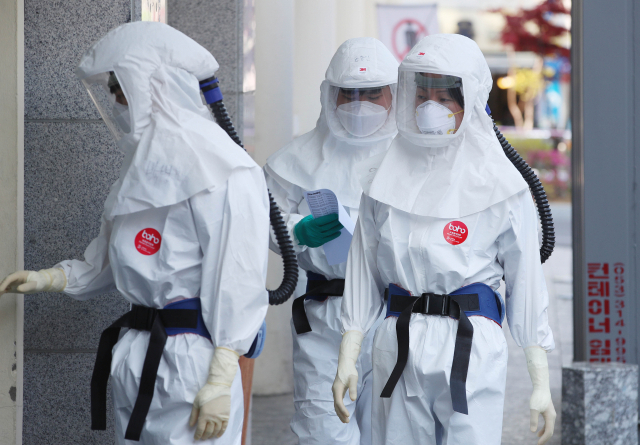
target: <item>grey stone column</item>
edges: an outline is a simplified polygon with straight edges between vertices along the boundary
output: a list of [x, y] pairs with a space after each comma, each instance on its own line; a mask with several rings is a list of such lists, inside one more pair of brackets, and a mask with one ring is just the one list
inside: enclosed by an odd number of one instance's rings
[[[87, 1], [81, 0], [24, 0], [25, 44], [25, 269], [34, 270], [50, 267], [63, 259], [82, 258], [86, 247], [98, 233], [103, 204], [111, 184], [116, 180], [121, 162], [121, 155], [86, 92], [73, 73], [83, 52], [111, 29], [136, 17], [140, 12], [131, 9], [139, 2], [128, 0]], [[24, 444], [114, 444], [113, 415], [109, 407], [107, 432], [90, 431], [90, 380], [100, 332], [128, 309], [130, 305], [117, 293], [80, 302], [59, 294], [43, 294], [25, 297], [24, 357]], [[242, 0], [169, 2], [169, 23], [201, 43], [214, 54], [222, 67], [218, 73], [227, 106], [237, 126], [241, 131], [242, 101]]]
[[638, 445], [638, 364], [575, 362], [571, 365], [562, 368], [562, 445]]
[[184, 33], [203, 46], [213, 54], [220, 66], [216, 75], [220, 82], [220, 87], [224, 97], [224, 102], [238, 133], [242, 138], [243, 104], [242, 90], [243, 84], [243, 0], [167, 0], [168, 24]]
[[[81, 0], [50, 1], [25, 0], [25, 199], [24, 233], [25, 269], [32, 270], [47, 268], [64, 259], [83, 258], [84, 249], [98, 233], [103, 204], [110, 186], [117, 178], [121, 155], [85, 90], [73, 73], [83, 52], [111, 29], [131, 19], [131, 0], [116, 0], [92, 2]], [[24, 407], [23, 444], [28, 445], [57, 444], [113, 444], [113, 425], [111, 412], [107, 432], [91, 432], [90, 427], [90, 380], [100, 332], [128, 308], [128, 304], [117, 294], [101, 296], [86, 302], [79, 302], [60, 294], [25, 295], [24, 336]]]

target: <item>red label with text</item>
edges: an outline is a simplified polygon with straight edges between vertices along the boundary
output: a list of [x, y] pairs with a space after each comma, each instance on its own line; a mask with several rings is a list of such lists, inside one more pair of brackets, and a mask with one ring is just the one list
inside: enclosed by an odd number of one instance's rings
[[626, 362], [625, 307], [626, 294], [625, 289], [625, 267], [623, 263], [594, 262], [587, 264], [587, 296], [586, 300], [587, 306], [587, 326], [589, 362]]
[[160, 233], [156, 230], [152, 228], [147, 228], [140, 231], [137, 235], [135, 239], [135, 246], [138, 251], [139, 252], [144, 255], [152, 255], [158, 252], [160, 248], [161, 244], [161, 237]]
[[444, 228], [443, 233], [445, 240], [449, 243], [453, 245], [457, 245], [463, 243], [467, 239], [468, 233], [468, 229], [466, 225], [462, 222], [458, 221], [453, 221], [446, 224]]

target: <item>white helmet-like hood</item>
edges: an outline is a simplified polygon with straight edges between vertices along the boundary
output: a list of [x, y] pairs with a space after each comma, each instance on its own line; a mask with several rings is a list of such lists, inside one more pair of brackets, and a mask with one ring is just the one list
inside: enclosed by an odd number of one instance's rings
[[119, 178], [113, 186], [105, 204], [105, 216], [110, 219], [116, 216], [170, 205], [183, 201], [202, 191], [220, 186], [236, 168], [258, 168], [248, 155], [230, 139], [216, 123], [201, 98], [198, 82], [214, 75], [219, 66], [211, 53], [187, 36], [167, 25], [153, 22], [135, 22], [116, 27], [85, 52], [76, 70], [77, 77], [85, 83], [110, 72], [114, 73], [127, 100], [132, 130], [117, 142], [126, 154]]
[[[268, 173], [279, 177], [306, 190], [314, 190], [324, 188], [334, 191], [344, 205], [354, 208], [358, 207], [362, 191], [356, 170], [358, 163], [386, 150], [397, 133], [395, 121], [395, 101], [398, 63], [386, 47], [375, 38], [352, 38], [341, 44], [332, 59], [326, 72], [326, 77], [321, 86], [321, 97], [322, 111], [315, 128], [311, 131], [297, 138], [289, 144], [268, 158], [265, 168]], [[364, 137], [357, 137], [349, 133], [340, 122], [336, 113], [336, 96], [339, 88], [355, 89], [381, 87], [389, 86], [393, 98], [391, 108], [384, 124], [372, 134]]]
[[[493, 124], [486, 111], [487, 100], [492, 86], [491, 73], [482, 53], [474, 41], [461, 35], [438, 34], [425, 37], [412, 49], [400, 66], [396, 117], [399, 133], [384, 157], [376, 160], [379, 165], [371, 165], [364, 171], [370, 172], [361, 179], [365, 193], [377, 200], [409, 213], [440, 218], [458, 218], [481, 211], [527, 188], [527, 184], [505, 155], [493, 130]], [[422, 134], [416, 123], [416, 86], [412, 81], [421, 73], [434, 73], [461, 78], [464, 100], [464, 116], [456, 133], [442, 135]]]

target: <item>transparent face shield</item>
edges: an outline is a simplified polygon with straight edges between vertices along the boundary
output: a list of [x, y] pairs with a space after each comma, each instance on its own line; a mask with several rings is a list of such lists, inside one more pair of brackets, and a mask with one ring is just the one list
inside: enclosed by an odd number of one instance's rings
[[82, 81], [105, 123], [113, 135], [117, 143], [124, 136], [130, 133], [132, 128], [129, 104], [114, 72], [104, 72], [81, 80]]
[[357, 137], [365, 137], [371, 135], [383, 127], [388, 118], [392, 106], [393, 96], [390, 86], [386, 85], [381, 87], [363, 88], [342, 88], [331, 85], [329, 103], [334, 105], [334, 110], [339, 122], [350, 135]]
[[437, 73], [408, 71], [400, 71], [399, 76], [399, 98], [397, 122], [399, 130], [418, 135], [424, 135], [424, 141], [432, 140], [445, 141], [449, 139], [453, 139], [461, 126], [465, 115], [465, 104], [463, 82], [461, 78], [457, 76]]

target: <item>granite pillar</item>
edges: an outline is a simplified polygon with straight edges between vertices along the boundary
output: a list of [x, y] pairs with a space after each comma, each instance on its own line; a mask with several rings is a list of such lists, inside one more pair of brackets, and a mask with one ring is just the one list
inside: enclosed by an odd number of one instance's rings
[[562, 445], [638, 445], [638, 365], [617, 363], [596, 363], [576, 362], [562, 369]]
[[[86, 92], [73, 73], [83, 52], [111, 29], [131, 20], [131, 0], [88, 2], [81, 0], [50, 1], [24, 0], [25, 77], [25, 151], [24, 233], [25, 269], [36, 270], [50, 267], [64, 259], [83, 257], [84, 249], [98, 233], [103, 204], [110, 186], [117, 177], [121, 155]], [[90, 431], [90, 379], [100, 332], [129, 307], [119, 294], [104, 295], [87, 302], [80, 302], [59, 294], [25, 295], [24, 338], [24, 400], [23, 443], [27, 445], [90, 443], [95, 444], [113, 444], [113, 423], [111, 413], [107, 432]]]
[[[79, 0], [24, 0], [25, 82], [25, 154], [24, 231], [25, 269], [34, 270], [50, 267], [63, 259], [82, 258], [84, 250], [99, 231], [102, 209], [110, 186], [117, 178], [122, 156], [85, 90], [74, 74], [75, 68], [85, 50], [116, 26], [140, 18], [139, 0], [103, 0], [98, 2]], [[63, 444], [114, 444], [114, 424], [109, 401], [107, 432], [90, 431], [90, 380], [99, 337], [102, 330], [129, 309], [129, 305], [117, 292], [85, 301], [77, 301], [60, 294], [42, 294], [25, 296], [24, 337], [24, 445]], [[194, 1], [172, 1], [168, 6], [171, 24], [207, 47], [216, 57], [222, 68], [218, 72], [227, 105], [237, 126], [241, 126], [242, 57], [242, 0]]]
[[242, 138], [243, 104], [242, 95], [243, 85], [243, 0], [167, 0], [168, 24], [186, 34], [211, 52], [221, 67], [216, 74], [224, 99], [224, 103], [238, 132]]
[[[293, 90], [294, 78], [293, 74], [294, 46], [294, 0], [275, 0], [268, 2], [255, 1], [255, 65], [256, 75], [255, 108], [255, 146], [254, 159], [260, 166], [264, 165], [268, 157], [292, 141], [293, 132]], [[267, 340], [263, 353], [256, 361], [256, 369], [254, 381], [254, 394], [259, 395], [283, 394], [293, 392], [292, 340], [290, 325], [292, 298], [287, 303], [270, 307], [267, 316]], [[270, 251], [267, 282], [270, 289], [275, 289], [281, 282], [283, 274], [283, 264], [279, 255]], [[298, 290], [303, 289], [306, 282], [306, 275], [299, 272]]]

